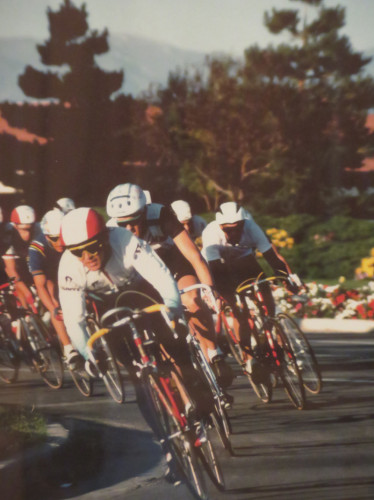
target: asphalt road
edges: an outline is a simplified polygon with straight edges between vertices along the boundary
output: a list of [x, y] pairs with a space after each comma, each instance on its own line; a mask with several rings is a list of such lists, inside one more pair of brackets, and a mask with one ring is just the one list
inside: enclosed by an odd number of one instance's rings
[[[361, 500], [374, 498], [374, 390], [374, 337], [369, 335], [330, 335], [310, 334], [309, 338], [315, 350], [323, 372], [324, 386], [320, 395], [308, 395], [308, 407], [303, 411], [297, 411], [291, 404], [282, 388], [275, 388], [272, 404], [266, 405], [258, 400], [244, 377], [238, 376], [230, 390], [236, 401], [230, 414], [233, 431], [232, 442], [235, 454], [232, 458], [221, 449], [219, 455], [226, 482], [225, 491], [220, 492], [208, 481], [211, 499], [282, 499]], [[154, 440], [144, 417], [138, 408], [133, 388], [127, 383], [126, 402], [122, 405], [115, 404], [106, 393], [103, 384], [96, 384], [93, 398], [85, 399], [77, 392], [67, 374], [65, 386], [59, 391], [50, 390], [34, 375], [24, 370], [17, 385], [0, 387], [0, 403], [34, 405], [55, 421], [61, 422], [78, 441], [78, 446], [61, 460], [59, 474], [52, 473], [50, 463], [44, 462], [39, 466], [39, 476], [31, 482], [24, 467], [13, 467], [11, 483], [18, 486], [12, 493], [12, 500], [69, 498], [93, 500], [110, 499], [187, 499], [192, 497], [184, 485], [174, 487], [163, 480], [164, 460], [158, 443]]]

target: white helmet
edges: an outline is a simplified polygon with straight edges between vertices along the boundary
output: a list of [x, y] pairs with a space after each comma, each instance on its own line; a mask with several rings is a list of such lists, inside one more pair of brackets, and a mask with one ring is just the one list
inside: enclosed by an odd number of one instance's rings
[[36, 218], [34, 209], [32, 207], [25, 205], [20, 205], [12, 210], [10, 218], [10, 221], [14, 224], [23, 224], [27, 225], [35, 223]]
[[66, 198], [61, 198], [55, 202], [55, 208], [59, 209], [63, 214], [66, 214], [72, 210], [76, 208], [73, 200], [65, 197]]
[[220, 210], [216, 214], [216, 220], [220, 225], [225, 224], [232, 224], [240, 221], [245, 219], [245, 211], [242, 207], [238, 207], [237, 202], [227, 202], [220, 205]]
[[106, 227], [105, 222], [102, 216], [92, 208], [81, 207], [71, 211], [62, 218], [61, 229], [62, 245], [69, 247], [69, 246], [78, 245], [94, 238], [104, 232]]
[[146, 200], [146, 203], [147, 205], [152, 203], [150, 191], [148, 190], [143, 190]]
[[191, 209], [189, 203], [183, 200], [178, 200], [171, 203], [171, 206], [180, 222], [183, 222], [191, 219], [192, 217]]
[[118, 218], [125, 218], [132, 219], [140, 216], [147, 202], [146, 197], [143, 190], [137, 185], [129, 183], [125, 183], [117, 186], [109, 193], [106, 206], [106, 210], [109, 217]]
[[41, 229], [44, 234], [48, 236], [56, 236], [60, 234], [61, 225], [64, 215], [62, 211], [53, 209], [47, 212], [43, 217], [40, 224], [41, 225]]

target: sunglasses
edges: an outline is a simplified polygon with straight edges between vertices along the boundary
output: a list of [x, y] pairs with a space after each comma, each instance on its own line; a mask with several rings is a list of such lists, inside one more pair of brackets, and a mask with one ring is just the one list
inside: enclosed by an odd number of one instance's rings
[[82, 245], [74, 247], [68, 248], [68, 249], [72, 254], [80, 259], [82, 258], [84, 252], [86, 252], [90, 255], [94, 256], [98, 254], [102, 249], [104, 247], [104, 243], [100, 241], [96, 240], [94, 240], [89, 243]]
[[48, 239], [53, 242], [55, 243], [59, 240], [60, 236], [61, 235], [47, 235]]
[[127, 226], [131, 226], [132, 227], [138, 225], [139, 223], [140, 216], [137, 217], [129, 220], [123, 221], [118, 221], [117, 219], [117, 224], [118, 226], [123, 228], [127, 228]]

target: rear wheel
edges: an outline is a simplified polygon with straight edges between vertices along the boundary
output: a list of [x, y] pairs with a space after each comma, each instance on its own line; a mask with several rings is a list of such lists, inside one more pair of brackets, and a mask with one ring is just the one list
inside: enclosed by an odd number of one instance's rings
[[[104, 337], [101, 337], [95, 341], [95, 352], [94, 357], [97, 358], [96, 365], [99, 372], [109, 393], [115, 402], [121, 404], [124, 400], [124, 389], [123, 382], [119, 367], [109, 343]], [[87, 318], [87, 323], [88, 329], [91, 334], [98, 330], [99, 326], [93, 318]]]
[[30, 322], [25, 322], [25, 328], [29, 331], [27, 336], [32, 350], [36, 368], [45, 383], [50, 387], [54, 389], [58, 389], [62, 387], [63, 381], [63, 365], [59, 351], [48, 329], [41, 319], [36, 315], [33, 314], [29, 316], [30, 318]]
[[286, 335], [295, 355], [299, 369], [300, 369], [305, 389], [314, 394], [318, 394], [321, 390], [322, 386], [322, 379], [320, 370], [314, 352], [305, 335], [294, 320], [285, 313], [281, 313], [276, 317]]
[[218, 489], [223, 490], [225, 485], [224, 477], [222, 471], [214, 446], [214, 442], [213, 429], [201, 422], [199, 428], [199, 437], [200, 437], [197, 449], [199, 453], [202, 462], [209, 476]]
[[74, 370], [68, 369], [75, 385], [81, 394], [86, 397], [90, 397], [93, 392], [93, 381], [83, 367], [82, 369], [78, 369]]
[[296, 408], [302, 410], [305, 406], [305, 394], [303, 382], [297, 363], [293, 350], [286, 336], [281, 327], [277, 322], [273, 321], [272, 332], [275, 339], [277, 350], [279, 355], [278, 359], [279, 365], [279, 374], [283, 382], [285, 391], [289, 398]]

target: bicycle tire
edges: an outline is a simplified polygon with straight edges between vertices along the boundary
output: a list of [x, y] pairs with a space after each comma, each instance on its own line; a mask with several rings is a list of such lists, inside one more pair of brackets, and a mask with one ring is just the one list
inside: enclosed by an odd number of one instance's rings
[[[210, 417], [212, 421], [212, 425], [215, 429], [222, 445], [228, 452], [230, 455], [234, 455], [231, 441], [229, 436], [230, 436], [232, 432], [230, 420], [227, 417], [226, 411], [221, 404], [219, 409], [215, 406], [214, 410], [211, 414]], [[224, 425], [224, 421], [228, 423], [228, 428]]]
[[168, 411], [161, 398], [169, 399], [163, 389], [158, 375], [146, 371], [142, 371], [142, 377], [143, 387], [145, 388], [149, 406], [155, 417], [158, 437], [171, 455], [174, 462], [181, 477], [195, 498], [203, 500], [207, 499], [206, 485], [204, 476], [202, 473], [195, 448], [190, 436], [183, 429], [181, 424], [173, 413]]
[[[279, 375], [283, 383], [285, 391], [293, 405], [300, 410], [304, 409], [306, 400], [303, 381], [297, 363], [293, 350], [282, 328], [277, 321], [271, 319], [272, 327], [271, 329], [277, 351], [279, 354], [278, 360], [279, 364], [278, 367]], [[269, 329], [269, 321], [267, 327]]]
[[243, 372], [247, 377], [253, 390], [258, 398], [263, 402], [267, 404], [271, 402], [272, 398], [272, 387], [271, 383], [254, 383], [251, 376], [245, 369], [245, 359], [244, 352], [239, 342], [234, 340], [235, 334], [225, 320], [222, 319], [221, 322], [223, 333], [225, 336], [227, 343], [234, 358], [240, 366]]
[[39, 374], [47, 385], [53, 389], [60, 389], [63, 384], [63, 374], [64, 370], [62, 361], [58, 349], [53, 343], [48, 329], [41, 319], [36, 314], [30, 314], [30, 324], [26, 321], [24, 322], [24, 326], [28, 332], [29, 337], [30, 335], [29, 343], [35, 359], [35, 365]]
[[213, 439], [212, 432], [214, 431], [202, 422], [200, 424], [200, 432], [203, 431], [204, 439], [200, 440], [200, 446], [197, 448], [199, 456], [203, 464], [208, 475], [217, 488], [222, 491], [225, 487], [225, 482], [221, 466], [214, 447], [213, 443]]
[[7, 384], [11, 384], [15, 382], [18, 378], [19, 369], [20, 361], [14, 348], [12, 344], [8, 338], [1, 325], [0, 326], [0, 378], [3, 382]]
[[[105, 358], [104, 362], [106, 366], [106, 369], [104, 373], [101, 372], [100, 367], [95, 363], [98, 370], [105, 385], [107, 390], [114, 401], [120, 404], [123, 403], [125, 396], [124, 386], [122, 376], [118, 365], [112, 350], [108, 342], [104, 337], [100, 337], [95, 343], [95, 346], [98, 352], [100, 351], [104, 354]], [[87, 322], [88, 331], [92, 334], [100, 328], [96, 321], [92, 318], [88, 317]]]
[[69, 369], [70, 374], [75, 385], [78, 390], [84, 397], [88, 397], [92, 396], [93, 392], [93, 381], [84, 369], [79, 370], [75, 370]]
[[305, 389], [306, 389], [313, 394], [318, 394], [322, 388], [322, 378], [320, 369], [314, 352], [310, 344], [305, 335], [295, 321], [287, 313], [278, 313], [277, 319], [287, 337], [294, 352], [302, 377]]

